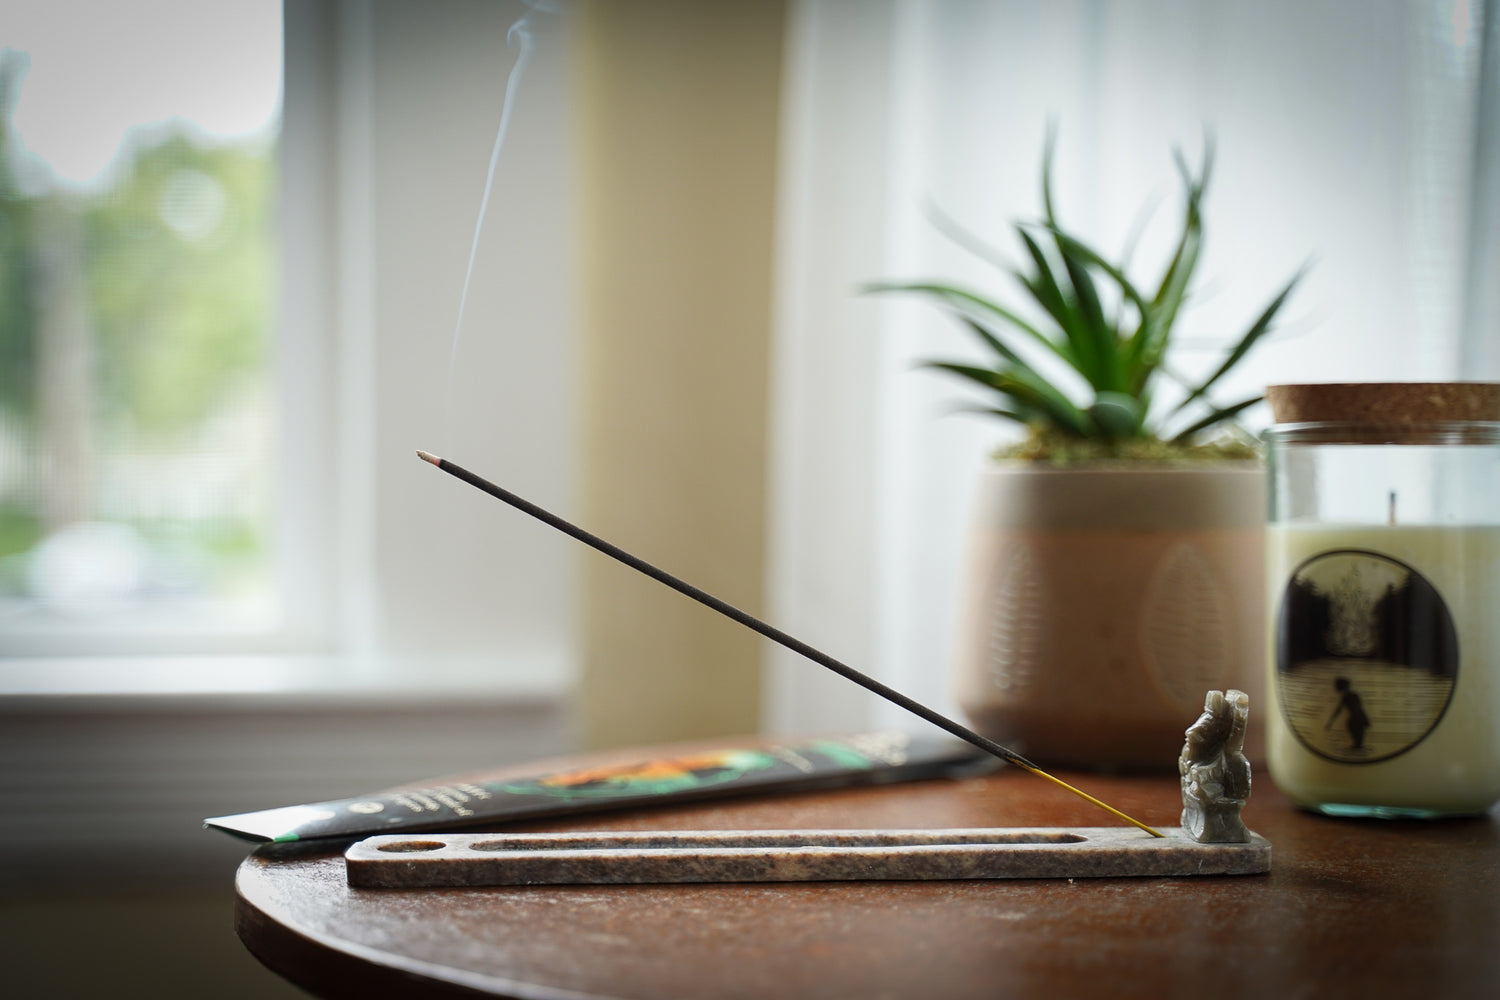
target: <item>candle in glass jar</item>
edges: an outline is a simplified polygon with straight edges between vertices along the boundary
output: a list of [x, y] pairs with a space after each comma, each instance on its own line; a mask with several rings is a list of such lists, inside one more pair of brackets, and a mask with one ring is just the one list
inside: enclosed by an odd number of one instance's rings
[[1328, 812], [1434, 815], [1482, 812], [1500, 796], [1500, 526], [1272, 525], [1268, 533], [1272, 667], [1269, 691], [1271, 714], [1282, 723], [1271, 728], [1267, 760], [1276, 781], [1296, 802]]
[[1268, 538], [1269, 656], [1267, 759], [1273, 780], [1298, 805], [1332, 814], [1366, 816], [1436, 816], [1480, 813], [1500, 801], [1500, 383], [1392, 383], [1272, 386], [1268, 393], [1277, 424], [1266, 432], [1270, 493]]

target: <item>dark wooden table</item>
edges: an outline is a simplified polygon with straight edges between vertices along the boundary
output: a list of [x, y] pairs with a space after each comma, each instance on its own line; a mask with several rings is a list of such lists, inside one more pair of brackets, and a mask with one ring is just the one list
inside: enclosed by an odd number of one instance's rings
[[[1500, 816], [1438, 822], [1334, 820], [1298, 812], [1263, 776], [1258, 778], [1245, 819], [1274, 845], [1270, 875], [1199, 878], [368, 890], [347, 887], [341, 851], [309, 846], [260, 847], [237, 872], [238, 931], [245, 946], [270, 968], [318, 996], [501, 996], [523, 998], [719, 998], [1270, 997], [1500, 997]], [[1085, 826], [1110, 825], [1107, 816], [1032, 776], [1011, 769], [984, 777], [706, 803], [509, 826], [511, 830]], [[1066, 775], [1078, 785], [1149, 823], [1176, 826], [1180, 798], [1175, 776]]]

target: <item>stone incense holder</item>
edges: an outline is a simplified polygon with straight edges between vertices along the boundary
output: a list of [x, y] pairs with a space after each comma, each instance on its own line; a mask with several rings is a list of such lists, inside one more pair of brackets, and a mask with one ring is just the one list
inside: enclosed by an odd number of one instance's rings
[[1238, 691], [1210, 691], [1201, 717], [1188, 730], [1179, 763], [1183, 793], [1182, 826], [1156, 836], [1128, 827], [895, 830], [772, 830], [750, 831], [385, 835], [365, 839], [346, 851], [347, 882], [358, 889], [558, 884], [606, 884], [1056, 878], [1257, 874], [1270, 870], [1271, 843], [1246, 829], [1239, 814], [1250, 792], [1250, 766], [1242, 751], [1249, 697]]

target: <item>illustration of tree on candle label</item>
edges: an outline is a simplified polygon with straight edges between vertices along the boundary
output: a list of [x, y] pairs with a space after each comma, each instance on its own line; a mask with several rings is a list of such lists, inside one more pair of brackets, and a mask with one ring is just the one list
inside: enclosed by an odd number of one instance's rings
[[1457, 631], [1446, 603], [1434, 586], [1412, 567], [1379, 552], [1345, 549], [1320, 553], [1299, 565], [1284, 591], [1278, 619], [1276, 656], [1278, 693], [1288, 727], [1308, 750], [1327, 759], [1351, 765], [1386, 761], [1413, 748], [1435, 729], [1451, 701], [1459, 667]]

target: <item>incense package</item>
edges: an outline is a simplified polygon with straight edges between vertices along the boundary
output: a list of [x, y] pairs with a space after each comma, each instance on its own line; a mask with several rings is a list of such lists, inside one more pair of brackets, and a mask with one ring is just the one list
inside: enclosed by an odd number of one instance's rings
[[610, 766], [490, 780], [482, 778], [206, 819], [205, 825], [251, 840], [284, 842], [324, 838], [345, 838], [406, 831], [448, 829], [758, 792], [798, 790], [903, 781], [968, 773], [991, 758], [973, 747], [945, 737], [917, 736], [896, 732], [873, 732], [777, 744], [754, 741]]

